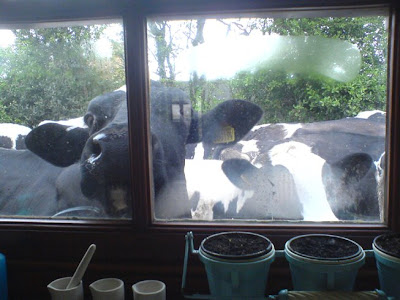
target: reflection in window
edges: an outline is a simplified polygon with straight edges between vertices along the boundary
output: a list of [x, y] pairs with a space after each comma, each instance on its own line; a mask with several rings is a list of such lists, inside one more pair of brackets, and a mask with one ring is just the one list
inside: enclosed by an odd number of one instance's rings
[[[226, 18], [202, 18], [183, 20], [152, 19], [148, 22], [149, 66], [151, 74], [151, 125], [153, 137], [153, 165], [155, 194], [155, 217], [161, 219], [188, 219], [204, 221], [235, 220], [258, 221], [385, 222], [385, 170], [386, 92], [388, 31], [386, 15], [363, 17], [272, 18], [258, 17]], [[192, 105], [191, 122], [187, 123], [181, 106], [172, 103], [172, 98]], [[172, 116], [159, 118], [162, 105], [164, 111], [172, 111]]]
[[[115, 162], [110, 154], [114, 152], [112, 145], [127, 145], [127, 117], [125, 92], [119, 88], [125, 84], [122, 23], [86, 25], [78, 24], [40, 24], [32, 28], [1, 30], [0, 61], [0, 215], [5, 216], [30, 217], [68, 217], [125, 218], [131, 215], [131, 205], [127, 199], [129, 174], [116, 171], [120, 164], [128, 164], [128, 150], [115, 151], [122, 162]], [[115, 130], [114, 121], [117, 117], [125, 121]]]

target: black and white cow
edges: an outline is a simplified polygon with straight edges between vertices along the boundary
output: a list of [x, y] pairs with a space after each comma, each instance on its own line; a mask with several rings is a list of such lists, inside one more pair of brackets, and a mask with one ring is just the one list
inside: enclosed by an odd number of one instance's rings
[[[0, 148], [5, 148], [8, 150], [0, 149], [0, 182], [2, 183], [0, 189], [0, 214], [4, 215], [45, 216], [54, 216], [58, 214], [64, 216], [106, 216], [101, 205], [86, 198], [80, 191], [79, 181], [80, 177], [78, 163], [66, 168], [55, 166], [45, 161], [30, 151], [26, 150], [25, 143], [25, 137], [31, 130], [30, 128], [16, 124], [0, 124], [0, 130], [3, 130], [9, 136], [6, 144], [0, 144]], [[67, 120], [55, 121], [46, 120], [40, 123], [42, 125], [48, 123], [56, 123], [66, 125], [70, 125], [70, 131], [75, 127], [87, 127], [81, 118]], [[85, 140], [88, 135], [84, 135]], [[11, 139], [14, 144], [10, 144]]]
[[0, 149], [0, 209], [1, 215], [42, 216], [52, 216], [57, 210], [57, 206], [56, 181], [63, 168], [54, 166], [27, 150]]
[[85, 123], [84, 122], [84, 118], [82, 117], [79, 117], [70, 119], [62, 120], [57, 120], [59, 121], [53, 120], [46, 120], [42, 121], [37, 125], [39, 126], [50, 123], [57, 123], [61, 125], [64, 125], [74, 127], [80, 127], [84, 128], [87, 127]]
[[[10, 123], [0, 123], [0, 148], [20, 150], [22, 149], [26, 149], [25, 141], [25, 137], [28, 135], [32, 128], [23, 125]], [[82, 117], [65, 120], [56, 121], [52, 120], [46, 120], [39, 123], [39, 126], [48, 123], [56, 123], [64, 125], [80, 127], [86, 127], [86, 126]]]
[[13, 149], [19, 150], [20, 149], [26, 149], [25, 142], [25, 138], [27, 134], [31, 131], [31, 128], [22, 125], [10, 123], [0, 123], [0, 148]]
[[[54, 123], [48, 123], [33, 129], [26, 139], [27, 148], [55, 166], [66, 167], [79, 163], [80, 187], [84, 196], [90, 199], [95, 199], [103, 205], [107, 214], [111, 216], [125, 216], [130, 209], [129, 166], [127, 109], [125, 91], [119, 90], [95, 98], [90, 101], [84, 120], [88, 128], [78, 128]], [[184, 172], [185, 158], [185, 144], [202, 141], [206, 144], [214, 144], [229, 132], [228, 139], [221, 142], [228, 144], [233, 144], [240, 140], [261, 118], [262, 112], [258, 106], [242, 100], [231, 100], [223, 102], [206, 114], [201, 115], [193, 111], [188, 96], [182, 91], [176, 88], [167, 88], [156, 82], [151, 82], [151, 103], [150, 116], [155, 205], [155, 215], [159, 218], [170, 218], [191, 217]], [[76, 173], [76, 166], [72, 171]]]
[[0, 215], [17, 216], [40, 216], [49, 217], [60, 216], [107, 217], [101, 204], [85, 197], [80, 190], [80, 171], [79, 164], [74, 164], [68, 167], [58, 167], [47, 162], [28, 150], [0, 149], [0, 182], [2, 183], [0, 187]]
[[[383, 190], [382, 191], [385, 138], [385, 114], [381, 112], [362, 113], [354, 118], [303, 124], [271, 124], [255, 126], [249, 134], [236, 144], [223, 150], [219, 155], [225, 162], [217, 160], [188, 160], [197, 166], [216, 165], [212, 181], [218, 190], [218, 182], [227, 182], [223, 174], [217, 175], [217, 170], [221, 165], [226, 175], [235, 186], [224, 184], [226, 193], [214, 192], [197, 183], [192, 185], [191, 172], [187, 169], [188, 187], [189, 193], [195, 201], [191, 212], [197, 218], [213, 219], [224, 218], [273, 219], [294, 219], [310, 221], [365, 220], [380, 220], [382, 216]], [[193, 151], [202, 156], [206, 151], [198, 151], [199, 146]]]
[[66, 217], [70, 216], [77, 217], [109, 217], [109, 214], [105, 210], [104, 205], [95, 199], [90, 199], [83, 195], [80, 184], [81, 184], [81, 178], [80, 163], [75, 163], [67, 167], [64, 167], [62, 171], [57, 178], [55, 187], [57, 196], [56, 200], [57, 202], [57, 209], [53, 217]]
[[[229, 168], [222, 169], [226, 164], [234, 162], [234, 160], [229, 160], [225, 162], [221, 160], [208, 160], [186, 159], [185, 171], [190, 202], [192, 206], [192, 218], [196, 220], [205, 220], [209, 221], [221, 219], [246, 219], [253, 220], [257, 219], [264, 220], [299, 220], [303, 219], [301, 204], [293, 187], [293, 181], [289, 172], [283, 167], [278, 166], [274, 168], [274, 172], [273, 183], [267, 179], [264, 183], [265, 177], [254, 178], [246, 177], [250, 180], [247, 185], [240, 184], [240, 181], [247, 180], [239, 173], [242, 169], [238, 165], [234, 165], [231, 171]], [[257, 188], [263, 187], [262, 197], [257, 192]], [[238, 160], [244, 162], [251, 166], [251, 163], [245, 160]], [[235, 176], [239, 176], [240, 180], [235, 180]]]

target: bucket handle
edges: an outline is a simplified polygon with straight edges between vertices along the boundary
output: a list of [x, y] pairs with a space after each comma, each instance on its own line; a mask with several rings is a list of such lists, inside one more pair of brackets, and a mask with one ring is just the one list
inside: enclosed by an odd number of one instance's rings
[[182, 278], [182, 283], [181, 288], [182, 294], [184, 294], [184, 290], [186, 283], [187, 266], [189, 250], [190, 249], [191, 254], [198, 254], [198, 250], [195, 250], [194, 247], [194, 243], [193, 238], [194, 240], [193, 232], [188, 232], [185, 236], [185, 249], [184, 260]]
[[199, 251], [194, 249], [194, 239], [193, 232], [189, 231], [185, 236], [185, 251], [183, 269], [182, 275], [182, 279], [181, 292], [184, 297], [184, 298], [191, 299], [213, 299], [215, 298], [210, 295], [202, 295], [200, 294], [186, 295], [184, 291], [186, 283], [187, 265], [189, 253], [189, 249], [191, 254], [193, 254], [198, 255]]

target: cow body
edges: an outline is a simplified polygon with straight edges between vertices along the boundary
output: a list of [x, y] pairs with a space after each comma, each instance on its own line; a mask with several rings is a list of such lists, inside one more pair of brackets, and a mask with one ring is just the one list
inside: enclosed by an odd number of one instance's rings
[[55, 187], [57, 196], [57, 211], [54, 216], [62, 217], [69, 216], [106, 218], [110, 216], [105, 212], [104, 207], [98, 200], [90, 199], [83, 195], [80, 187], [81, 181], [81, 175], [79, 162], [64, 168], [57, 178]]
[[[0, 149], [0, 180], [1, 184], [0, 193], [0, 210], [2, 215], [41, 216], [52, 216], [57, 210], [57, 204], [56, 181], [63, 169], [50, 164], [27, 150], [18, 150]], [[22, 169], [17, 166], [24, 165]]]
[[[234, 176], [242, 177], [238, 172], [242, 168], [239, 166], [235, 166], [230, 170], [226, 170], [226, 175], [223, 171], [222, 166], [227, 163], [220, 160], [189, 160], [186, 160], [185, 171], [188, 191], [192, 208], [192, 218], [198, 220], [213, 220], [226, 219], [231, 220], [235, 219], [250, 220], [303, 220], [302, 209], [295, 190], [289, 188], [294, 185], [292, 178], [289, 172], [283, 167], [278, 166], [274, 168], [274, 176], [273, 181], [261, 182], [249, 177], [249, 181], [253, 181], [254, 185], [247, 185], [244, 180], [241, 184]], [[247, 163], [249, 167], [257, 169], [245, 160], [238, 160], [242, 163]], [[288, 182], [292, 184], [287, 187]], [[286, 194], [286, 198], [282, 197]], [[231, 162], [234, 160], [227, 160]]]
[[22, 125], [9, 123], [0, 123], [0, 148], [13, 149], [18, 150], [22, 149], [26, 149], [25, 142], [25, 137], [31, 130], [30, 128]]
[[246, 200], [252, 196], [253, 192], [240, 189], [230, 182], [226, 175], [222, 172], [222, 161], [218, 160], [196, 160], [188, 159], [185, 164], [185, 173], [189, 198], [191, 205], [192, 218], [196, 220], [212, 220], [229, 215], [236, 216], [241, 209]]
[[[129, 178], [128, 126], [125, 91], [119, 90], [95, 98], [90, 101], [87, 112], [84, 118], [87, 128], [80, 128], [52, 123], [45, 124], [34, 129], [27, 137], [26, 144], [30, 150], [54, 165], [65, 167], [79, 163], [80, 187], [84, 196], [99, 202], [104, 208], [107, 215], [117, 217], [127, 216], [131, 209]], [[208, 113], [201, 115], [192, 110], [189, 98], [179, 89], [167, 88], [156, 82], [151, 83], [151, 112], [150, 116], [155, 206], [155, 215], [159, 218], [191, 218], [191, 212], [188, 198], [184, 171], [185, 161], [185, 144], [202, 141], [206, 144], [216, 144], [227, 128], [234, 134], [229, 140], [222, 142], [228, 145], [236, 143], [257, 123], [263, 113], [257, 105], [240, 100], [229, 100], [222, 103]]]
[[[327, 221], [349, 220], [378, 221], [382, 220], [383, 202], [385, 127], [385, 114], [378, 111], [361, 113], [354, 118], [302, 124], [268, 124], [255, 126], [248, 135], [236, 144], [218, 151], [218, 149], [203, 149], [199, 145], [192, 149], [190, 165], [197, 165], [196, 170], [211, 165], [223, 166], [225, 174], [218, 173], [218, 167], [214, 167], [214, 176], [200, 175], [203, 173], [189, 170], [188, 183], [189, 192], [197, 202], [193, 202], [192, 214], [199, 216], [203, 213], [205, 219], [241, 219]], [[219, 182], [214, 193], [210, 193], [210, 189], [196, 182], [208, 181], [211, 188], [213, 182]], [[219, 160], [205, 159], [201, 159], [218, 156]], [[228, 177], [232, 185], [224, 183]], [[247, 190], [247, 197], [240, 196]], [[223, 189], [227, 193], [220, 195]]]
[[267, 165], [278, 166], [284, 166], [292, 176], [296, 190], [303, 208], [302, 216], [306, 220], [320, 221], [349, 220], [381, 220], [383, 196], [381, 181], [383, 181], [382, 161], [385, 149], [385, 118], [379, 118], [380, 112], [369, 115], [366, 119], [361, 117], [302, 124], [270, 124], [257, 126], [238, 144], [231, 147], [236, 151], [247, 156], [252, 163], [260, 168], [259, 176], [266, 182], [272, 178], [274, 171], [268, 170], [269, 177], [265, 175], [265, 169]]
[[[0, 179], [2, 183], [0, 190], [0, 214], [10, 216], [38, 216], [51, 217], [56, 215], [61, 216], [108, 217], [101, 204], [85, 197], [80, 190], [80, 178], [79, 165], [75, 164], [68, 167], [58, 167], [45, 161], [30, 151], [26, 150], [0, 149]], [[24, 165], [23, 169], [16, 167]]]

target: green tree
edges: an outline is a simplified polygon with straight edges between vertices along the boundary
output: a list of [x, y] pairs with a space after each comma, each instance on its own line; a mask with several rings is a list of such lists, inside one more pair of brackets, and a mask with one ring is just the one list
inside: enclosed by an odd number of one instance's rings
[[357, 17], [355, 18], [323, 18], [281, 19], [257, 19], [251, 25], [253, 30], [260, 30], [265, 34], [274, 34], [293, 36], [318, 36], [349, 41], [357, 46], [361, 53], [362, 60], [361, 69], [358, 76], [352, 81], [343, 83], [316, 76], [308, 76], [304, 74], [289, 74], [266, 68], [252, 73], [248, 72], [241, 72], [230, 83], [233, 94], [237, 97], [247, 99], [260, 105], [264, 110], [264, 122], [304, 122], [339, 118], [353, 116], [361, 111], [377, 109], [386, 110], [386, 78], [387, 44], [386, 19], [382, 17]]
[[14, 30], [16, 38], [12, 51], [8, 51], [3, 57], [3, 62], [7, 58], [5, 63], [1, 64], [0, 105], [6, 113], [8, 119], [0, 114], [0, 122], [10, 121], [30, 126], [35, 126], [44, 119], [66, 119], [84, 115], [88, 100], [104, 92], [112, 90], [121, 85], [121, 73], [114, 78], [109, 74], [115, 74], [116, 70], [105, 69], [104, 59], [99, 59], [95, 54], [93, 43], [99, 39], [105, 27], [101, 26], [76, 26], [70, 27]]

